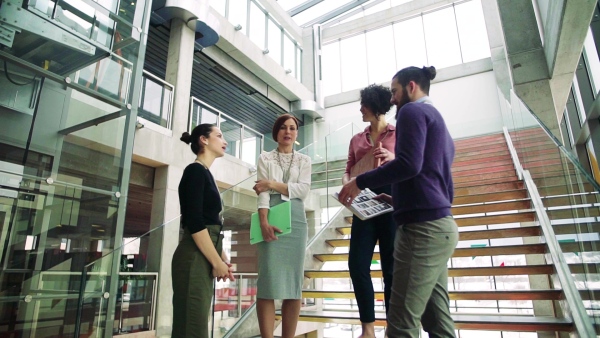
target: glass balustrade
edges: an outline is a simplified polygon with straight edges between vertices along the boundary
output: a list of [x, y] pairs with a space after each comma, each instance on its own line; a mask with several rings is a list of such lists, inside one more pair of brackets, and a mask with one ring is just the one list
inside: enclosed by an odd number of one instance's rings
[[[555, 239], [547, 238], [546, 241], [554, 240], [558, 241], [590, 319], [597, 325], [600, 321], [600, 302], [597, 291], [600, 287], [600, 278], [598, 272], [600, 265], [600, 206], [598, 183], [586, 171], [580, 162], [571, 151], [564, 147], [562, 141], [555, 135], [560, 135], [555, 128], [550, 128], [536, 115], [525, 104], [515, 93], [511, 91], [509, 100], [501, 100], [501, 106], [505, 121], [524, 170], [528, 170], [536, 185], [547, 213], [556, 237]], [[555, 275], [551, 282], [558, 288], [562, 287]], [[551, 258], [546, 254], [547, 263], [552, 263]]]

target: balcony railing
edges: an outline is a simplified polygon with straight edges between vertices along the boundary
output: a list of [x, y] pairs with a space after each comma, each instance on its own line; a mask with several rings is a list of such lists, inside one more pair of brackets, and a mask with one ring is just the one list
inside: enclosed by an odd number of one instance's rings
[[139, 105], [138, 116], [143, 118], [168, 129], [171, 129], [173, 106], [173, 99], [175, 87], [171, 84], [146, 71], [143, 72], [142, 90]]

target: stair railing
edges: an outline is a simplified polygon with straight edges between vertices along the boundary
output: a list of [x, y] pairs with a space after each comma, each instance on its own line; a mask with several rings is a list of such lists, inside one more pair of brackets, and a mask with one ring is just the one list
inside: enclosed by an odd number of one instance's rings
[[536, 185], [529, 171], [522, 168], [510, 136], [506, 127], [504, 127], [504, 134], [517, 174], [522, 173], [519, 179], [523, 179], [530, 198], [545, 241], [549, 251], [545, 259], [551, 260], [556, 272], [556, 276], [566, 299], [560, 301], [562, 309], [567, 317], [571, 317], [577, 333], [579, 337], [596, 337], [596, 332], [588, 316], [578, 289], [576, 288], [574, 280], [549, 218]]
[[518, 179], [521, 180], [523, 179], [523, 169], [521, 165], [515, 148], [513, 144], [509, 133], [507, 127], [504, 126], [503, 129], [504, 135], [513, 163]]

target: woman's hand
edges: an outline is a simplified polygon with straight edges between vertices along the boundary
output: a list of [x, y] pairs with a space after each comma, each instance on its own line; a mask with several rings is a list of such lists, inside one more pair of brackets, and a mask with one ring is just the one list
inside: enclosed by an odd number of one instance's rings
[[392, 152], [383, 147], [378, 147], [373, 150], [373, 154], [375, 158], [380, 158], [381, 160], [381, 164], [384, 164], [394, 159], [395, 159], [395, 154]]
[[283, 231], [276, 227], [269, 224], [265, 224], [265, 225], [261, 224], [261, 231], [265, 242], [269, 242], [274, 241], [278, 239], [275, 233], [283, 233], [281, 232]]
[[233, 276], [234, 269], [232, 264], [231, 264], [229, 259], [224, 251], [222, 251], [221, 256], [222, 259], [228, 267], [228, 273], [227, 277], [221, 278], [219, 276], [218, 281], [222, 280], [225, 281], [228, 279], [231, 281], [234, 281], [235, 279], [234, 274]]
[[257, 195], [258, 195], [263, 192], [265, 192], [271, 190], [271, 183], [273, 183], [269, 180], [259, 180], [254, 182], [256, 183], [253, 188], [253, 189]]
[[391, 196], [387, 194], [380, 194], [374, 197], [375, 201], [376, 200], [385, 202], [391, 205], [392, 205], [392, 196]]
[[213, 277], [218, 279], [219, 280], [228, 278], [230, 274], [230, 271], [231, 265], [229, 265], [225, 262], [221, 260], [215, 266], [214, 264], [212, 271]]

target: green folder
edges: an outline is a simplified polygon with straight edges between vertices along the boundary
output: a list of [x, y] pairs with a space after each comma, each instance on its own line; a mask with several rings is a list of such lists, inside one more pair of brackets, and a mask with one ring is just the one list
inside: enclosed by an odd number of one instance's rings
[[[282, 233], [274, 233], [278, 236], [291, 233], [291, 201], [286, 201], [270, 208], [268, 215], [268, 220], [269, 224], [282, 230]], [[262, 234], [258, 212], [251, 214], [250, 240], [250, 244], [255, 244], [264, 240]]]

